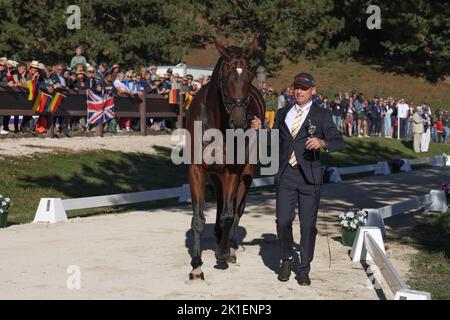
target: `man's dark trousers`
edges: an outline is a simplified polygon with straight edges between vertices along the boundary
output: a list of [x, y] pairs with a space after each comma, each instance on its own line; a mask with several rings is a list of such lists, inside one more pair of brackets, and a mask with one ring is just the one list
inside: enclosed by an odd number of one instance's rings
[[317, 231], [316, 226], [318, 207], [320, 199], [320, 184], [310, 184], [306, 182], [301, 168], [288, 165], [279, 179], [276, 196], [276, 218], [277, 232], [281, 247], [281, 259], [290, 259], [293, 255], [293, 237], [292, 224], [296, 214], [296, 207], [299, 211], [301, 239], [300, 244], [300, 248], [301, 262], [299, 268], [299, 275], [308, 275], [310, 270], [310, 264], [313, 259]]

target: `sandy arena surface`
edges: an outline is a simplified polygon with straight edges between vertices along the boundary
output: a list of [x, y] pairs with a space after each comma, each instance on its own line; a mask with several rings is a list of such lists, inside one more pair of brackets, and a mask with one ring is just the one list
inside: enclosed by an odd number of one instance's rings
[[[50, 299], [376, 299], [393, 297], [381, 278], [382, 291], [374, 290], [362, 265], [352, 263], [348, 255], [350, 249], [340, 244], [340, 234], [336, 223], [338, 214], [347, 206], [366, 207], [378, 207], [426, 193], [450, 178], [450, 171], [445, 168], [431, 168], [387, 176], [377, 176], [324, 186], [318, 224], [319, 231], [311, 274], [312, 287], [299, 287], [293, 276], [287, 283], [280, 283], [276, 278], [278, 247], [276, 237], [274, 210], [274, 193], [250, 196], [239, 232], [242, 244], [238, 252], [238, 263], [225, 270], [215, 270], [213, 227], [215, 211], [213, 205], [207, 204], [207, 224], [203, 238], [203, 256], [206, 281], [187, 281], [190, 270], [190, 257], [188, 252], [192, 239], [190, 231], [191, 210], [189, 206], [105, 216], [71, 219], [68, 223], [19, 225], [0, 230], [0, 250], [2, 257], [0, 264], [0, 299], [25, 299], [29, 298]], [[390, 258], [405, 280], [409, 267], [408, 256], [416, 251], [393, 240], [387, 242]], [[387, 228], [391, 239], [404, 227], [405, 223], [409, 224], [418, 217], [409, 214], [387, 221]], [[69, 276], [66, 269], [72, 265], [79, 266], [81, 273], [81, 289], [69, 290], [66, 283]], [[331, 269], [329, 265], [325, 220], [328, 228], [332, 257]], [[295, 242], [299, 240], [298, 219], [295, 229]]]
[[18, 138], [0, 139], [0, 154], [3, 156], [28, 156], [34, 153], [46, 153], [60, 151], [73, 151], [71, 152], [94, 150], [105, 150], [129, 152], [138, 152], [151, 154], [156, 152], [153, 146], [175, 146], [178, 142], [171, 142], [171, 135], [150, 135], [146, 136], [134, 135], [115, 135], [117, 136], [93, 137], [77, 137], [56, 139], [44, 138]]

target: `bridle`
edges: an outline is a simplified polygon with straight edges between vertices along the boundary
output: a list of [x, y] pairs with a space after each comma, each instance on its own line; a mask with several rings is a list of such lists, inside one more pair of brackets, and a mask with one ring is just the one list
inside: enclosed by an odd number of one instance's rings
[[[227, 114], [230, 114], [235, 107], [242, 107], [246, 109], [248, 106], [250, 102], [250, 95], [242, 98], [231, 98], [227, 96], [224, 92], [223, 87], [223, 68], [224, 64], [229, 64], [228, 62], [224, 61], [223, 60], [221, 67], [220, 66], [219, 79], [219, 90], [221, 94], [222, 98], [222, 101], [225, 107]], [[240, 68], [244, 71], [253, 76], [253, 73], [247, 68], [246, 68], [238, 66], [235, 68]], [[232, 106], [232, 108], [228, 107]]]

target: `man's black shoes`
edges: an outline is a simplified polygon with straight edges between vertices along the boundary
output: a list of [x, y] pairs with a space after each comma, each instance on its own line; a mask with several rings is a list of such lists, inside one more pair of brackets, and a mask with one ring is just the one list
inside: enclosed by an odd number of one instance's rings
[[298, 284], [301, 286], [309, 286], [311, 285], [311, 281], [308, 275], [297, 275], [296, 279], [297, 279]]
[[291, 260], [283, 260], [280, 267], [278, 276], [278, 280], [284, 282], [285, 282], [289, 280], [291, 274], [292, 264]]

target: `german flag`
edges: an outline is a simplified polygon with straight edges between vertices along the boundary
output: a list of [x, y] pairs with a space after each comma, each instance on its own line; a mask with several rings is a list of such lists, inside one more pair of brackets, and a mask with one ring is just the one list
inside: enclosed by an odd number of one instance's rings
[[188, 110], [190, 106], [191, 102], [193, 98], [193, 96], [188, 93], [185, 94], [184, 107], [187, 111]]
[[43, 92], [39, 91], [37, 97], [33, 106], [33, 110], [36, 112], [38, 112], [40, 103], [42, 97], [42, 93]]
[[49, 110], [50, 105], [52, 102], [52, 96], [48, 94], [44, 93], [42, 93], [42, 94], [37, 111], [39, 113], [41, 113]]
[[171, 89], [169, 93], [169, 104], [178, 104], [179, 102], [179, 96], [180, 90], [178, 89]]
[[61, 94], [57, 92], [53, 98], [53, 99], [50, 106], [50, 112], [54, 112], [53, 113], [57, 111], [61, 103], [63, 98], [66, 98], [66, 96]]
[[37, 91], [36, 80], [31, 80], [27, 81], [27, 86], [29, 90], [29, 94], [28, 99], [30, 101], [34, 100], [35, 96], [36, 98]]

